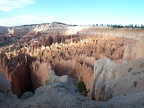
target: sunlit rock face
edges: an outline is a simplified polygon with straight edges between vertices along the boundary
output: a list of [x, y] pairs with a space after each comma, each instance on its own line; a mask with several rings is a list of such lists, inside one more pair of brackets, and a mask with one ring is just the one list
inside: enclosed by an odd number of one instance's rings
[[56, 22], [52, 22], [54, 23], [37, 24], [31, 25], [25, 25], [21, 26], [11, 27], [8, 28], [8, 32], [11, 34], [26, 34], [30, 32], [41, 32], [48, 33], [50, 35], [70, 35], [75, 34], [84, 28], [86, 27], [76, 26], [72, 26], [62, 23]]
[[[92, 87], [92, 81], [94, 73], [93, 70], [95, 58], [97, 60], [105, 57], [109, 57], [110, 59], [115, 61], [117, 63], [121, 63], [123, 60], [123, 55], [125, 50], [125, 46], [132, 43], [133, 43], [137, 42], [133, 39], [119, 37], [115, 38], [116, 37], [110, 37], [106, 36], [104, 37], [100, 36], [92, 37], [91, 36], [87, 37], [80, 37], [78, 36], [71, 39], [70, 37], [69, 42], [61, 43], [55, 42], [57, 43], [52, 43], [52, 45], [48, 46], [44, 46], [40, 47], [33, 43], [33, 47], [32, 45], [31, 49], [27, 50], [27, 53], [33, 56], [37, 57], [37, 59], [42, 60], [48, 59], [50, 62], [52, 66], [52, 68], [56, 73], [56, 74], [60, 76], [63, 75], [68, 75], [73, 78], [77, 80], [78, 82], [82, 80], [86, 85], [86, 86], [89, 91]], [[43, 40], [42, 42], [39, 43], [43, 43]]]
[[[43, 60], [47, 59], [51, 64], [52, 68], [58, 76], [64, 75], [68, 75], [78, 81], [84, 81], [84, 82], [86, 86], [87, 90], [91, 90], [93, 85], [92, 80], [93, 82], [93, 77], [94, 73], [93, 70], [95, 58], [96, 60], [106, 57], [108, 57], [112, 60], [114, 60], [117, 62], [121, 62], [125, 49], [125, 45], [137, 42], [133, 39], [118, 37], [117, 38], [110, 36], [112, 37], [106, 36], [88, 36], [84, 37], [77, 35], [71, 35], [73, 36], [64, 37], [58, 38], [60, 37], [40, 37], [37, 41], [37, 45], [35, 42], [31, 42], [29, 47], [24, 48], [20, 51], [26, 53], [18, 53], [18, 56], [12, 56], [12, 54], [9, 58], [5, 55], [6, 54], [2, 55], [2, 67], [5, 66], [3, 67], [5, 68], [1, 68], [11, 83], [13, 92], [19, 96], [19, 97], [26, 91], [33, 91], [38, 87], [43, 86], [45, 83], [45, 79], [49, 76], [47, 73], [50, 68], [50, 64], [46, 64], [42, 62]], [[36, 34], [30, 33], [29, 32], [28, 36], [34, 35], [38, 36], [42, 34], [38, 32]], [[33, 61], [37, 60], [32, 58], [33, 56], [37, 58], [40, 62], [33, 62]], [[60, 42], [62, 38], [66, 41], [62, 43], [60, 43]], [[42, 70], [44, 69], [48, 71], [46, 71]], [[15, 63], [11, 65], [11, 63]], [[26, 82], [28, 83], [23, 83]]]
[[110, 99], [119, 95], [129, 94], [132, 93], [143, 92], [144, 88], [144, 84], [143, 86], [144, 80], [144, 59], [136, 59], [129, 62], [126, 62], [126, 61], [120, 64], [115, 64], [114, 62], [107, 58], [103, 58], [105, 59], [96, 60], [94, 64], [94, 70], [93, 81], [93, 85], [91, 90], [91, 94], [90, 96], [92, 99], [106, 101]]
[[54, 71], [55, 69], [56, 74], [61, 76], [62, 75], [68, 75], [73, 78], [77, 80], [78, 82], [80, 81], [84, 81], [88, 90], [91, 88], [92, 84], [91, 81], [92, 83], [93, 73], [93, 68], [92, 68], [88, 65], [84, 63], [82, 63], [82, 64], [77, 61], [73, 59], [71, 60], [65, 60], [67, 61], [63, 60], [57, 61], [56, 64], [53, 65]]
[[143, 33], [144, 35], [144, 30], [142, 29], [127, 28], [118, 28], [106, 27], [100, 26], [102, 27], [89, 27], [85, 28], [80, 31], [81, 34], [85, 35], [89, 36], [87, 35], [100, 36], [108, 36], [123, 37], [132, 38], [136, 40], [138, 40], [144, 36]]
[[143, 58], [144, 56], [144, 49], [143, 51], [144, 45], [144, 39], [141, 39], [139, 42], [132, 44], [126, 46], [124, 54], [123, 59], [127, 60], [131, 60], [139, 58]]

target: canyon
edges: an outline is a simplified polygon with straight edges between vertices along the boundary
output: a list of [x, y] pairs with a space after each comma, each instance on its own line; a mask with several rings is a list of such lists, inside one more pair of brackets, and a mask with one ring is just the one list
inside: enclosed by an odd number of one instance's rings
[[[40, 107], [44, 108], [49, 106], [59, 108], [63, 107], [78, 108], [82, 107], [85, 108], [108, 108], [115, 107], [119, 108], [123, 107], [132, 108], [138, 107], [140, 108], [144, 107], [143, 99], [144, 81], [144, 55], [143, 50], [144, 44], [144, 29], [136, 28], [118, 28], [103, 26], [95, 26], [69, 25], [58, 22], [51, 23], [28, 25], [12, 27], [0, 27], [0, 75], [0, 107], [5, 108], [9, 107], [16, 108], [33, 108]], [[83, 82], [86, 89], [86, 93], [81, 93], [77, 87], [80, 82]]]

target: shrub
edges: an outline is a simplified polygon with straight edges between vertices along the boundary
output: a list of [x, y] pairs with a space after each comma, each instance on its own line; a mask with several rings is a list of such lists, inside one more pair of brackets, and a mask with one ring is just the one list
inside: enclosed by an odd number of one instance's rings
[[77, 87], [80, 93], [86, 96], [87, 96], [88, 90], [87, 92], [86, 86], [83, 81], [79, 81], [81, 82], [78, 82]]

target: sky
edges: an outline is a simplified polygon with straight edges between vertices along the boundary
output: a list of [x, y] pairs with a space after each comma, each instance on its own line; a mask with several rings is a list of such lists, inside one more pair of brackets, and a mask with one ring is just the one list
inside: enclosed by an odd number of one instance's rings
[[68, 24], [73, 24], [84, 25], [91, 24], [89, 25], [96, 24], [119, 24], [124, 25], [135, 24], [139, 25], [144, 24], [144, 0], [0, 0], [0, 26], [16, 26], [28, 24], [32, 24], [49, 23], [56, 21], [57, 22], [62, 22]]

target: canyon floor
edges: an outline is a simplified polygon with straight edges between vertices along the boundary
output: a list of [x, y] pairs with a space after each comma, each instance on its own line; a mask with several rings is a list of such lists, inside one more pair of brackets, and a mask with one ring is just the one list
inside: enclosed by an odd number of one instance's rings
[[61, 23], [52, 23], [50, 24], [44, 24], [14, 27], [6, 28], [8, 27], [0, 27], [0, 72], [0, 108], [144, 108], [144, 49], [143, 51], [144, 43], [144, 29], [138, 28], [116, 28], [108, 27], [78, 26], [72, 26]]

